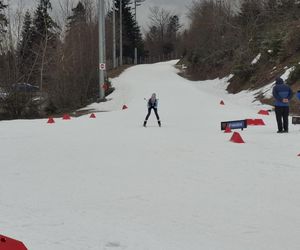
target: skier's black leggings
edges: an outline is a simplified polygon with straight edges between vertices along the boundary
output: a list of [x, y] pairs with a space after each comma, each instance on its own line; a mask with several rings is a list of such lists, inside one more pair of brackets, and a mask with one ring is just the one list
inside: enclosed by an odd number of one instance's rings
[[153, 109], [155, 114], [158, 121], [160, 120], [159, 116], [157, 112], [157, 108], [150, 107], [149, 109], [148, 107], [148, 113], [145, 119], [145, 121], [147, 121], [151, 113], [152, 108]]

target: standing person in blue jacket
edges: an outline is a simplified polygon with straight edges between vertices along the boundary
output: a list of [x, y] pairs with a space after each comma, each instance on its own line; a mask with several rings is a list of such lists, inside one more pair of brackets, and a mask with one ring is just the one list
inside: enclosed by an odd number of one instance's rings
[[275, 110], [276, 118], [278, 129], [277, 133], [288, 133], [288, 126], [289, 106], [289, 102], [292, 97], [292, 91], [290, 87], [286, 84], [284, 82], [282, 78], [278, 77], [277, 79], [276, 77], [275, 87], [274, 85], [272, 93], [275, 100]]
[[300, 90], [297, 91], [297, 96], [300, 101]]
[[149, 117], [151, 113], [152, 108], [153, 109], [157, 119], [158, 123], [158, 124], [161, 128], [161, 124], [159, 116], [157, 111], [158, 103], [158, 98], [157, 100], [156, 95], [154, 92], [151, 97], [148, 101], [147, 103], [148, 111], [147, 115], [144, 122], [143, 126], [146, 127], [147, 122]]

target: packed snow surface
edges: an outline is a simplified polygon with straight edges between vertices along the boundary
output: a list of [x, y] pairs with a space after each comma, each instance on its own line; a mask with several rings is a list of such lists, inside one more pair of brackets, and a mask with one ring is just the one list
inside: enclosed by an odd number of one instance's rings
[[[69, 120], [55, 119], [55, 124], [47, 124], [47, 119], [6, 121], [0, 121], [1, 150], [0, 213], [0, 233], [23, 241], [29, 250], [240, 250], [300, 250], [300, 156], [300, 128], [290, 124], [290, 134], [277, 134], [274, 112], [267, 116], [257, 115], [259, 109], [271, 109], [253, 101], [253, 94], [246, 92], [234, 95], [226, 93], [227, 79], [193, 82], [179, 76], [174, 66], [175, 61], [170, 62], [131, 67], [112, 81], [116, 91], [108, 97], [109, 101], [87, 107], [95, 110], [97, 119], [90, 119], [88, 115]], [[251, 126], [239, 132], [244, 140], [244, 145], [229, 142], [231, 135], [220, 130], [220, 121], [238, 120], [248, 118], [262, 118], [267, 126]], [[163, 127], [158, 127], [154, 113], [150, 116], [147, 128], [141, 127], [146, 114], [146, 100], [155, 92], [159, 98], [159, 113]], [[129, 109], [122, 110], [124, 103]], [[226, 105], [219, 105], [222, 99]]]

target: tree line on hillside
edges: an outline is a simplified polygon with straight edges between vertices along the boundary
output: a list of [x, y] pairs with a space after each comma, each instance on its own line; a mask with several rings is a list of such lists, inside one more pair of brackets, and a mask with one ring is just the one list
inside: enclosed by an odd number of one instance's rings
[[[51, 0], [39, 0], [34, 12], [19, 13], [19, 19], [23, 21], [18, 27], [14, 27], [6, 11], [8, 7], [3, 0], [0, 0], [0, 119], [21, 118], [33, 118], [77, 109], [97, 100], [99, 93], [98, 66], [98, 22], [97, 9], [93, 0], [85, 0], [79, 1], [70, 9], [68, 0], [65, 6], [61, 5], [61, 9], [64, 14], [64, 23], [60, 24], [50, 16], [52, 8]], [[139, 62], [146, 62], [150, 57], [160, 56], [167, 59], [171, 59], [171, 55], [180, 54], [177, 44], [180, 26], [178, 16], [159, 8], [153, 8], [151, 16], [151, 26], [143, 39], [140, 28], [135, 20], [130, 0], [122, 0], [122, 26], [123, 53], [124, 63], [132, 64], [134, 60], [134, 49], [138, 48]], [[113, 39], [112, 34], [112, 7], [109, 5], [105, 20], [106, 34], [106, 53], [107, 65], [111, 68]], [[119, 55], [120, 48], [119, 43], [119, 18], [120, 0], [115, 0], [116, 24], [116, 54]], [[106, 77], [106, 95], [112, 91], [108, 77]], [[13, 34], [13, 30], [21, 30], [17, 36]]]
[[[185, 62], [188, 66], [188, 74], [192, 76], [196, 79], [205, 79], [223, 76], [233, 73], [234, 77], [230, 86], [230, 91], [236, 92], [244, 88], [257, 86], [269, 80], [264, 73], [269, 70], [273, 70], [274, 74], [270, 74], [271, 78], [275, 79], [275, 73], [284, 73], [274, 70], [278, 66], [283, 63], [287, 65], [295, 65], [295, 69], [288, 80], [289, 84], [294, 84], [300, 77], [299, 61], [300, 53], [300, 1], [296, 0], [241, 0], [238, 6], [231, 3], [231, 1], [219, 0], [204, 0], [194, 2], [189, 11], [189, 17], [191, 21], [190, 29], [185, 33], [183, 38], [186, 50]], [[260, 53], [259, 63], [252, 63], [252, 60]]]

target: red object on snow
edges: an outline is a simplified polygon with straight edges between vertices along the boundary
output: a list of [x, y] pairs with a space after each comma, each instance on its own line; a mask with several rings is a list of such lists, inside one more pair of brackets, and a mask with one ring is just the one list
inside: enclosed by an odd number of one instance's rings
[[103, 88], [105, 91], [108, 90], [109, 86], [107, 83], [104, 83], [103, 86]]
[[224, 133], [231, 133], [232, 132], [230, 127], [228, 126], [226, 126]]
[[300, 156], [300, 153], [297, 155]]
[[220, 105], [225, 105], [224, 101], [222, 99], [220, 102]]
[[254, 125], [265, 125], [264, 121], [261, 119], [255, 119], [254, 121]]
[[122, 108], [123, 110], [129, 108], [125, 105], [124, 104]]
[[259, 114], [264, 115], [269, 115], [269, 114], [268, 110], [261, 110], [257, 113]]
[[66, 114], [63, 115], [63, 120], [70, 120], [71, 119], [70, 115]]
[[242, 138], [238, 132], [234, 132], [230, 140], [231, 142], [238, 143], [245, 143]]
[[47, 122], [48, 124], [52, 124], [55, 123], [54, 119], [51, 117], [49, 117]]
[[6, 236], [0, 235], [0, 249], [3, 250], [28, 250], [22, 242], [8, 237]]
[[265, 125], [264, 121], [261, 119], [247, 119], [246, 118], [248, 127], [250, 124], [250, 126], [253, 125]]
[[90, 118], [96, 118], [95, 114], [93, 112], [90, 116]]
[[251, 125], [255, 125], [254, 122], [255, 124], [255, 119], [246, 119], [247, 123], [247, 126]]

